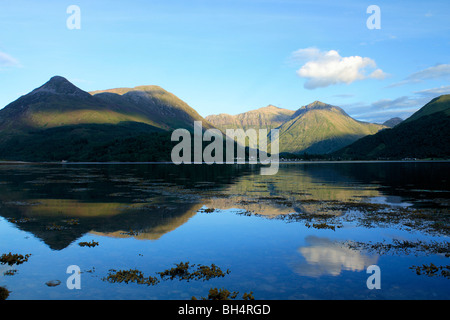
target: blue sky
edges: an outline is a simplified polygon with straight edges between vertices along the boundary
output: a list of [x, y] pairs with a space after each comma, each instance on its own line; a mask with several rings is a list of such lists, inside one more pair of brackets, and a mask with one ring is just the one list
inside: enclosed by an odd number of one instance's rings
[[[377, 122], [397, 116], [405, 118], [436, 96], [450, 92], [450, 5], [449, 1], [327, 1], [264, 0], [104, 1], [44, 1], [0, 0], [0, 108], [44, 83], [54, 75], [63, 76], [85, 91], [143, 85], [159, 85], [182, 99], [204, 116], [221, 113], [237, 114], [271, 104], [293, 110], [317, 100], [340, 106], [356, 119]], [[81, 11], [81, 29], [67, 29], [66, 20], [71, 16], [66, 11], [69, 5], [77, 5]], [[373, 3], [380, 8], [381, 29], [368, 29], [365, 22], [372, 15], [365, 11]]]

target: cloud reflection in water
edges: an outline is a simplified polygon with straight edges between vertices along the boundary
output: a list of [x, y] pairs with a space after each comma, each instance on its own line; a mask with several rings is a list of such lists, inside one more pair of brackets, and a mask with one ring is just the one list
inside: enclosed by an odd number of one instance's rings
[[358, 251], [344, 247], [326, 238], [321, 238], [314, 236], [309, 236], [305, 239], [308, 245], [298, 248], [298, 252], [302, 255], [305, 260], [295, 265], [294, 270], [298, 275], [313, 277], [319, 277], [323, 275], [329, 275], [336, 276], [340, 275], [342, 271], [364, 271], [369, 265], [376, 264], [378, 257], [365, 255]]

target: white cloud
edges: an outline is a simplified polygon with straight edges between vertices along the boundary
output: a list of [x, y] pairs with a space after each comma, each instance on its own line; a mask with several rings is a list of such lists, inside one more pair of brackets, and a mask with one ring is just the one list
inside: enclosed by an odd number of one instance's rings
[[395, 109], [413, 106], [417, 105], [416, 104], [416, 102], [412, 100], [408, 97], [407, 96], [403, 96], [395, 99], [382, 99], [372, 103], [371, 107], [377, 109]]
[[443, 86], [435, 88], [427, 89], [414, 92], [414, 93], [419, 94], [423, 96], [432, 97], [436, 97], [440, 95], [446, 94], [450, 94], [450, 85], [446, 85], [448, 86]]
[[[387, 76], [381, 69], [377, 69], [375, 61], [367, 57], [354, 56], [342, 57], [336, 50], [322, 51], [316, 48], [307, 48], [297, 50], [291, 55], [294, 60], [306, 62], [297, 71], [297, 75], [308, 80], [304, 83], [304, 88], [311, 89], [344, 83], [349, 84], [358, 80], [362, 80], [371, 78], [376, 79], [383, 79]], [[367, 74], [367, 69], [375, 69], [369, 74]]]
[[20, 66], [20, 64], [18, 60], [6, 53], [2, 52], [0, 52], [0, 67], [7, 67], [16, 66]]
[[425, 69], [414, 73], [407, 77], [407, 80], [417, 80], [434, 79], [439, 78], [446, 77], [450, 76], [450, 64], [441, 64], [431, 67]]
[[[440, 95], [438, 92], [440, 88], [435, 88], [416, 92], [415, 95], [409, 96], [403, 96], [393, 99], [380, 99], [370, 104], [358, 103], [351, 105], [342, 105], [343, 108], [353, 117], [358, 120], [377, 123], [382, 123], [387, 120], [394, 117], [399, 117], [403, 119], [407, 118], [422, 107], [432, 99]], [[442, 90], [446, 89], [442, 86]]]
[[434, 66], [421, 70], [410, 75], [402, 81], [390, 85], [387, 87], [395, 87], [407, 84], [421, 82], [425, 80], [440, 79], [450, 79], [450, 64], [439, 64]]

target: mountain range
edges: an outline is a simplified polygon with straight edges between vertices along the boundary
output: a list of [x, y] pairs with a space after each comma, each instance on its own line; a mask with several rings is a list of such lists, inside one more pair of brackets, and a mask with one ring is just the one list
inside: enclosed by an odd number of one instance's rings
[[[302, 107], [295, 111], [278, 108], [272, 105], [259, 109], [243, 113], [233, 116], [225, 114], [216, 115], [205, 117], [211, 124], [225, 132], [228, 129], [234, 129], [239, 128], [246, 130], [250, 128], [257, 129], [266, 129], [279, 128], [279, 148], [280, 152], [299, 153], [326, 154], [335, 151], [367, 135], [373, 134], [387, 127], [382, 125], [358, 121], [350, 117], [344, 110], [339, 107], [330, 105], [319, 101], [316, 101], [308, 105]], [[257, 147], [257, 142], [249, 140], [249, 147]]]
[[40, 161], [59, 161], [63, 160], [82, 161], [169, 161], [173, 144], [170, 139], [171, 131], [179, 127], [193, 129], [194, 121], [202, 121], [205, 129], [213, 127], [192, 108], [176, 96], [157, 86], [145, 86], [133, 88], [120, 88], [89, 93], [78, 88], [63, 77], [55, 76], [43, 85], [16, 100], [0, 110], [0, 159], [7, 160]]
[[[284, 153], [307, 154], [323, 154], [341, 159], [356, 158], [402, 157], [413, 154], [411, 150], [426, 149], [414, 154], [420, 157], [450, 155], [448, 137], [441, 136], [449, 132], [449, 95], [438, 97], [404, 121], [394, 118], [382, 124], [362, 122], [354, 119], [339, 107], [316, 101], [295, 111], [276, 107], [272, 105], [236, 115], [220, 114], [204, 118], [186, 103], [171, 93], [158, 86], [140, 86], [132, 88], [119, 88], [85, 92], [62, 77], [56, 76], [41, 86], [22, 96], [0, 110], [0, 160], [43, 161], [170, 161], [170, 153], [175, 143], [170, 140], [173, 129], [184, 128], [192, 132], [194, 121], [201, 121], [204, 129], [217, 128], [225, 133], [227, 129], [279, 129], [279, 150]], [[258, 148], [257, 142], [250, 139], [246, 145], [253, 148]]]
[[91, 124], [118, 124], [124, 122], [137, 122], [152, 126], [156, 130], [168, 130], [182, 127], [193, 128], [193, 121], [205, 121], [205, 127], [211, 127], [196, 111], [174, 95], [157, 86], [142, 86], [134, 88], [122, 88], [99, 91], [88, 93], [78, 88], [63, 77], [55, 76], [43, 85], [6, 106], [0, 112], [0, 132], [21, 132], [31, 129], [45, 129], [70, 125]]

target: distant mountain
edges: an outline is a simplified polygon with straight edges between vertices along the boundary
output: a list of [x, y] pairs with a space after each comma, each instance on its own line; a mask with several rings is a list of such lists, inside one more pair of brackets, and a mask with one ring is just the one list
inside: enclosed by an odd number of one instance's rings
[[193, 109], [174, 95], [157, 86], [147, 86], [106, 90], [95, 92], [91, 94], [78, 88], [63, 77], [55, 76], [43, 85], [18, 99], [0, 110], [0, 160], [49, 161], [71, 160], [78, 161], [145, 161], [170, 160], [170, 151], [173, 145], [170, 140], [171, 130], [179, 128], [193, 129], [194, 120], [202, 121], [204, 128], [213, 127]]
[[374, 135], [365, 137], [344, 148], [334, 153], [333, 157], [345, 159], [392, 159], [415, 158], [450, 158], [450, 95], [442, 95], [432, 100], [411, 116], [393, 128], [383, 130]]
[[[226, 133], [226, 129], [241, 129], [245, 130], [250, 129], [268, 129], [268, 133], [273, 128], [277, 128], [290, 119], [294, 113], [294, 111], [277, 107], [269, 104], [268, 106], [236, 115], [223, 114], [206, 116], [208, 117], [204, 118], [217, 128]], [[249, 146], [253, 148], [257, 147], [258, 142], [250, 139]]]
[[[420, 157], [450, 157], [450, 95], [444, 95], [432, 100], [409, 118], [391, 128], [399, 119], [391, 119], [383, 125], [363, 122], [355, 120], [339, 107], [316, 101], [295, 111], [276, 107], [272, 105], [236, 115], [220, 114], [203, 118], [192, 108], [178, 97], [158, 86], [140, 86], [132, 88], [119, 88], [87, 92], [80, 89], [63, 77], [55, 76], [43, 85], [24, 95], [0, 110], [0, 160], [47, 161], [170, 161], [170, 153], [176, 143], [170, 140], [172, 131], [181, 127], [192, 131], [194, 121], [201, 121], [204, 129], [217, 127], [223, 131], [234, 129], [279, 129], [279, 151], [286, 154], [320, 154], [343, 159], [362, 159]], [[249, 141], [250, 147], [257, 147], [257, 141]]]
[[339, 149], [351, 143], [364, 136], [376, 133], [385, 127], [381, 125], [358, 121], [352, 118], [342, 109], [319, 101], [316, 101], [297, 110], [290, 120], [280, 127], [280, 150], [284, 152], [298, 153], [327, 154]]
[[241, 128], [245, 129], [252, 128], [256, 129], [265, 128], [276, 128], [291, 118], [294, 113], [294, 111], [277, 107], [269, 104], [268, 106], [261, 108], [236, 115], [220, 114], [207, 116], [206, 119], [219, 129], [234, 128]]
[[[318, 101], [316, 101], [295, 111], [270, 106], [240, 114], [235, 116], [225, 115], [224, 114], [206, 117], [213, 125], [223, 130], [229, 128], [241, 128], [245, 130], [249, 128], [265, 128], [269, 129], [274, 128], [279, 128], [279, 151], [293, 153], [306, 153], [324, 154], [329, 153], [349, 144], [366, 135], [373, 134], [386, 127], [385, 126], [358, 121], [352, 118], [340, 108]], [[252, 147], [256, 147], [256, 142], [253, 142]]]
[[[146, 86], [129, 89], [117, 89], [105, 90], [100, 93], [93, 95], [78, 88], [63, 77], [55, 76], [42, 86], [23, 96], [0, 110], [0, 131], [18, 131], [32, 129], [43, 129], [68, 125], [91, 124], [117, 124], [121, 122], [140, 122], [164, 130], [179, 128], [192, 128], [195, 120], [204, 121], [207, 128], [207, 123], [196, 111], [174, 95], [157, 86]], [[118, 91], [122, 94], [113, 93]]]
[[404, 120], [398, 117], [393, 117], [395, 118], [392, 118], [384, 122], [383, 125], [387, 127], [392, 128], [394, 127], [403, 121]]
[[199, 115], [196, 111], [183, 101], [173, 94], [158, 86], [153, 85], [149, 86], [140, 86], [132, 88], [120, 88], [94, 91], [90, 93], [96, 98], [111, 106], [120, 106], [126, 110], [128, 114], [139, 115], [144, 119], [151, 119], [151, 124], [166, 130], [170, 130], [180, 128], [188, 128], [193, 129], [194, 121], [202, 121], [203, 128], [214, 128], [211, 124]]

